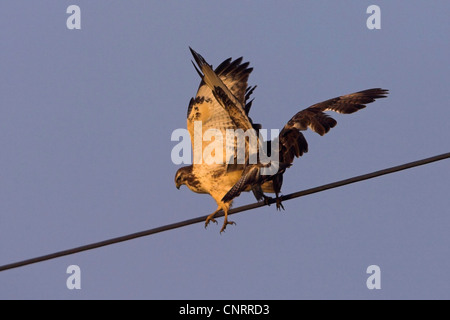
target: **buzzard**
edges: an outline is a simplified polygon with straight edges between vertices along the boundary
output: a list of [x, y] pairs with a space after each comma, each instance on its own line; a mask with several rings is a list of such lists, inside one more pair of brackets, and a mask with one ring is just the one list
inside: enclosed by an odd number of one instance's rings
[[[278, 156], [277, 171], [266, 174], [262, 171], [269, 165], [258, 160], [255, 164], [250, 162], [248, 157], [249, 147], [247, 140], [245, 146], [247, 152], [243, 163], [232, 162], [224, 157], [223, 163], [207, 163], [206, 159], [181, 168], [176, 172], [175, 183], [178, 190], [181, 185], [186, 185], [191, 190], [197, 193], [210, 194], [218, 204], [217, 210], [210, 214], [205, 221], [205, 228], [211, 221], [217, 223], [214, 217], [222, 209], [224, 214], [224, 221], [220, 232], [224, 231], [229, 224], [236, 224], [228, 219], [228, 212], [233, 200], [244, 191], [252, 191], [258, 201], [271, 199], [263, 193], [275, 193], [277, 209], [283, 208], [280, 197], [280, 192], [283, 180], [283, 175], [286, 169], [291, 166], [295, 157], [299, 157], [308, 151], [308, 145], [302, 131], [309, 129], [321, 135], [325, 134], [338, 123], [324, 111], [333, 111], [344, 114], [354, 113], [379, 98], [387, 97], [388, 89], [374, 88], [327, 100], [313, 105], [295, 114], [280, 131], [275, 145]], [[242, 63], [243, 57], [233, 60], [229, 58], [224, 61], [215, 69], [205, 61], [202, 56], [190, 48], [197, 66], [192, 62], [201, 80], [196, 96], [190, 100], [187, 113], [187, 126], [191, 139], [194, 158], [204, 153], [206, 145], [195, 143], [194, 135], [203, 136], [207, 130], [214, 129], [221, 133], [226, 139], [223, 149], [223, 154], [227, 154], [227, 148], [236, 149], [236, 137], [227, 138], [227, 130], [260, 130], [261, 126], [252, 122], [249, 113], [253, 101], [250, 97], [256, 87], [248, 86], [247, 81], [252, 70], [249, 66], [249, 62]], [[195, 125], [200, 122], [201, 126]]]

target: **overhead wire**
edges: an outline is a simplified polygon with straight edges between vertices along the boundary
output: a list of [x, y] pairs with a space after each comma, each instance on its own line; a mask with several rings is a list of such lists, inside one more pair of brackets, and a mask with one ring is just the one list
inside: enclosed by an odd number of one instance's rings
[[[138, 232], [118, 237], [77, 247], [21, 261], [0, 266], [0, 272], [48, 260], [98, 248], [122, 242], [171, 230], [206, 221], [207, 215], [202, 216], [170, 224]], [[435, 156], [376, 171], [331, 183], [308, 189], [282, 196], [280, 200], [285, 201], [331, 189], [362, 181], [404, 170], [442, 160], [450, 158], [450, 152]], [[230, 215], [258, 208], [275, 203], [277, 199], [272, 198], [265, 202], [259, 202], [246, 205], [232, 209], [227, 213]], [[221, 211], [217, 213], [216, 217], [221, 217], [225, 214]]]

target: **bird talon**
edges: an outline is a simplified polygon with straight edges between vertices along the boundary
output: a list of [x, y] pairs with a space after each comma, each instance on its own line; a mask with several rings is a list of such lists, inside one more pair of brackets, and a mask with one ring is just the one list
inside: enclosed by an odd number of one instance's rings
[[233, 221], [231, 221], [225, 220], [221, 229], [220, 234], [225, 231], [227, 225], [235, 225], [237, 224]]
[[283, 206], [281, 198], [277, 197], [276, 200], [276, 206], [277, 210], [281, 211], [281, 209], [285, 210], [284, 206]]
[[205, 222], [205, 230], [211, 221], [212, 222], [216, 224], [218, 224], [216, 220], [213, 218], [207, 217], [206, 221]]
[[271, 200], [272, 202], [273, 198], [265, 195], [263, 196], [264, 200], [263, 200], [265, 205], [270, 206], [271, 204]]

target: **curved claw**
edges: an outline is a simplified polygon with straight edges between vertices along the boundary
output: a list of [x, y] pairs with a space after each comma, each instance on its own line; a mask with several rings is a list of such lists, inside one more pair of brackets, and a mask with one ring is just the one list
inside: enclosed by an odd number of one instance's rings
[[227, 225], [236, 225], [236, 223], [232, 221], [225, 220], [221, 229], [220, 234], [225, 231]]
[[282, 201], [280, 197], [277, 197], [276, 200], [276, 206], [277, 210], [280, 210], [281, 212], [281, 209], [285, 210], [284, 205], [283, 207]]
[[269, 196], [263, 195], [263, 200], [265, 204], [265, 205], [270, 206], [271, 202], [273, 199], [273, 198]]
[[211, 221], [212, 222], [216, 224], [218, 224], [216, 220], [212, 217], [208, 216], [205, 222], [205, 230]]

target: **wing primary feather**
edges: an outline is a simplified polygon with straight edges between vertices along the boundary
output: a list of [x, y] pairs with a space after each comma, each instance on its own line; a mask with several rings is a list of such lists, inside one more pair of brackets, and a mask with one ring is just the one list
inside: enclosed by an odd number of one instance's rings
[[193, 61], [191, 60], [192, 63], [196, 71], [202, 80], [203, 80], [204, 75], [203, 75], [199, 69], [197, 67]]
[[218, 75], [222, 75], [220, 74], [225, 73], [225, 71], [230, 63], [232, 59], [231, 57], [222, 62], [215, 70], [215, 71]]
[[203, 57], [200, 55], [194, 50], [190, 47], [189, 46], [190, 51], [196, 62], [200, 67], [201, 68], [203, 64], [207, 64]]

